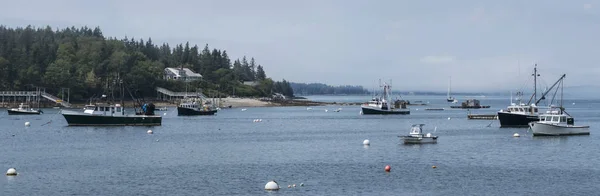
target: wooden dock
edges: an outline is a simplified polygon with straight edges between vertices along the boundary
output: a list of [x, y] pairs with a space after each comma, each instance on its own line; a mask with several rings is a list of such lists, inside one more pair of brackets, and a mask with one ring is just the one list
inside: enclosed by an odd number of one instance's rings
[[468, 119], [473, 120], [494, 120], [498, 119], [498, 116], [495, 114], [469, 114], [467, 115]]

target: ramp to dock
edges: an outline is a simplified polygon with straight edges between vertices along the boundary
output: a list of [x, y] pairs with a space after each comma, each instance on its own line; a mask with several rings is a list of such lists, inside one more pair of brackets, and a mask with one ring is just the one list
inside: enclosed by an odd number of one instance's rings
[[62, 106], [67, 107], [71, 107], [71, 104], [57, 97], [47, 93], [43, 91], [39, 91], [39, 95], [37, 91], [0, 91], [0, 95], [2, 98], [2, 102], [6, 101], [5, 100], [5, 96], [7, 99], [6, 98], [7, 102], [11, 97], [27, 97], [26, 99], [32, 98], [33, 99], [37, 99], [36, 97], [40, 96], [55, 103], [61, 104]]
[[179, 99], [187, 97], [196, 97], [207, 100], [208, 99], [203, 93], [199, 92], [174, 92], [165, 88], [160, 87], [156, 87], [156, 89], [158, 93], [159, 99], [166, 100], [164, 99], [171, 100], [172, 98]]

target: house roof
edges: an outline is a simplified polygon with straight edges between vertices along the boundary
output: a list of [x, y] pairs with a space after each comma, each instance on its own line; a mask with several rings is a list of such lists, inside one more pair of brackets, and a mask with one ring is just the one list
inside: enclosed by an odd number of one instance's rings
[[188, 68], [178, 68], [168, 67], [169, 68], [165, 68], [165, 70], [170, 72], [174, 74], [175, 76], [180, 77], [181, 77], [180, 72], [178, 72], [182, 69], [185, 71], [185, 75], [188, 77], [202, 77], [202, 75], [198, 73], [193, 72], [193, 71]]

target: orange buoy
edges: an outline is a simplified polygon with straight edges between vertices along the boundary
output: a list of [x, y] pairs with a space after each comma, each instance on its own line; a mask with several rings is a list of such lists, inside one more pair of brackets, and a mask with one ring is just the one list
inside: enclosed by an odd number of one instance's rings
[[391, 170], [391, 167], [388, 165], [385, 166], [385, 171], [388, 172], [392, 171]]

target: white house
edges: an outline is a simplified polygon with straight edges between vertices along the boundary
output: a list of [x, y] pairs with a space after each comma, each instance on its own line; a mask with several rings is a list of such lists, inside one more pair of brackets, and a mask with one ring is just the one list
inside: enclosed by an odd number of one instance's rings
[[178, 80], [189, 81], [198, 80], [202, 78], [202, 74], [196, 73], [191, 70], [187, 68], [177, 68], [169, 67], [164, 69], [164, 79], [169, 80]]
[[260, 84], [259, 82], [255, 81], [244, 81], [243, 84], [249, 86], [256, 86]]

